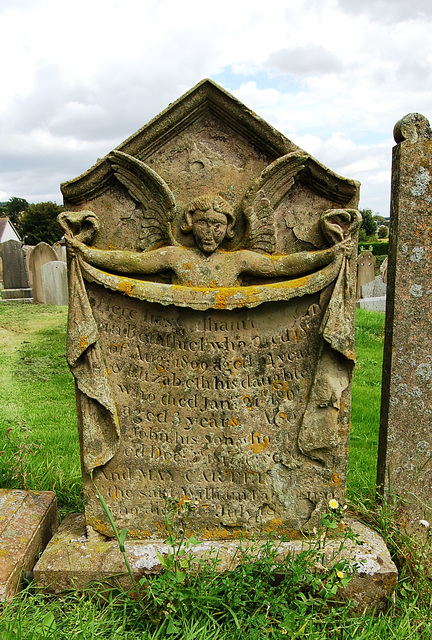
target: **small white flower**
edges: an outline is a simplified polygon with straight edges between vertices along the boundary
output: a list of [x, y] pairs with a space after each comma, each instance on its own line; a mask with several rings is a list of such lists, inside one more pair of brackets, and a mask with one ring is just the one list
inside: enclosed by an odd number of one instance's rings
[[329, 502], [329, 507], [334, 510], [338, 508], [339, 506], [339, 504], [337, 500], [335, 499], [331, 499]]
[[428, 529], [429, 527], [430, 529], [430, 523], [426, 520], [423, 519], [419, 521], [419, 524]]

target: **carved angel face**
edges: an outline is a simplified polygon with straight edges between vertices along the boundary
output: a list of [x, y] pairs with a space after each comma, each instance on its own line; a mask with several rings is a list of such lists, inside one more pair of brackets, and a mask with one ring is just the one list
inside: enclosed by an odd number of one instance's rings
[[227, 215], [217, 212], [211, 208], [205, 211], [195, 211], [192, 216], [192, 232], [197, 246], [203, 253], [210, 254], [214, 252], [219, 246], [226, 236], [228, 224]]

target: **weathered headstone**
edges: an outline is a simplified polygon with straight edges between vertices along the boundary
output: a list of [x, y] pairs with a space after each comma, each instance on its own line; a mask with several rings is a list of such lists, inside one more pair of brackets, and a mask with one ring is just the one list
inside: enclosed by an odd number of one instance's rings
[[361, 298], [365, 298], [370, 297], [370, 298], [377, 297], [381, 297], [386, 295], [386, 287], [380, 274], [374, 278], [375, 279], [361, 286]]
[[432, 279], [432, 220], [431, 216], [432, 194], [432, 134], [428, 121], [421, 114], [409, 114], [395, 125], [395, 139], [397, 143], [393, 150], [392, 188], [388, 269], [386, 322], [383, 373], [381, 415], [377, 482], [379, 487], [393, 502], [394, 495], [399, 498], [399, 522], [411, 531], [424, 532], [420, 520], [430, 521], [432, 517], [432, 399], [431, 392], [432, 370], [432, 332], [431, 309]]
[[119, 528], [127, 527], [134, 538], [164, 538], [164, 494], [199, 502], [192, 529], [204, 539], [226, 539], [244, 535], [289, 535], [318, 526], [331, 498], [344, 501], [350, 409], [350, 381], [353, 362], [353, 313], [355, 301], [356, 234], [359, 223], [357, 182], [338, 177], [265, 123], [213, 83], [206, 80], [82, 176], [62, 186], [67, 212], [60, 215], [69, 250], [70, 303], [67, 357], [77, 383], [87, 525], [106, 535], [113, 532], [92, 485], [91, 473]]
[[357, 259], [357, 293], [356, 291], [357, 298], [361, 298], [361, 287], [365, 284], [374, 280], [375, 276], [375, 268], [376, 260], [374, 255], [368, 250], [363, 250], [359, 255]]
[[29, 286], [32, 287], [33, 285], [33, 279], [31, 270], [30, 265], [30, 256], [32, 252], [35, 247], [31, 245], [23, 245], [22, 248], [25, 260], [26, 269], [28, 276], [29, 282]]
[[26, 268], [24, 255], [21, 246], [21, 242], [14, 240], [9, 240], [0, 244], [0, 255], [2, 259], [3, 267], [3, 284], [2, 297], [5, 299], [26, 299], [31, 297], [31, 290], [29, 287], [29, 282]]
[[41, 268], [41, 275], [43, 298], [45, 304], [58, 305], [68, 305], [68, 299], [67, 267], [65, 262], [57, 260], [45, 263]]
[[382, 278], [384, 284], [387, 285], [388, 264], [388, 256], [386, 256], [383, 262], [380, 267], [380, 274]]
[[51, 246], [54, 250], [57, 256], [57, 260], [61, 261], [66, 262], [66, 247], [64, 241], [58, 241]]
[[32, 276], [33, 298], [35, 303], [44, 303], [44, 297], [41, 272], [41, 267], [47, 263], [53, 261], [57, 261], [57, 255], [53, 248], [45, 242], [41, 242], [35, 246], [31, 252], [29, 260], [29, 265]]
[[[277, 541], [280, 558], [305, 548], [304, 532], [314, 533], [333, 498], [343, 504], [345, 492], [353, 351], [356, 251], [358, 183], [334, 175], [209, 80], [205, 80], [82, 176], [62, 186], [67, 211], [59, 216], [68, 244], [69, 286], [69, 316], [67, 357], [76, 381], [86, 515], [70, 517], [40, 559], [34, 573], [39, 587], [52, 592], [118, 574], [120, 556], [109, 521], [96, 494], [92, 476], [118, 527], [129, 529], [126, 550], [135, 577], [162, 570], [161, 557], [169, 554], [165, 524], [165, 496], [196, 503], [187, 531], [202, 539], [192, 552], [199, 562], [217, 554], [220, 570], [236, 565], [237, 537], [266, 537], [270, 532], [298, 540]], [[349, 562], [361, 567], [349, 593], [363, 610], [365, 606], [383, 607], [394, 587], [397, 572], [383, 544], [374, 533], [353, 523], [364, 544], [344, 548]], [[340, 550], [340, 540], [328, 540], [322, 553], [331, 564]]]

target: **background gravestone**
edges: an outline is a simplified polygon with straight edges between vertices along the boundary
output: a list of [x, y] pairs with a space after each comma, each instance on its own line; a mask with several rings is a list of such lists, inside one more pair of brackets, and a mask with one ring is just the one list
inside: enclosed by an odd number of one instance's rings
[[57, 256], [57, 260], [61, 261], [66, 262], [66, 247], [64, 243], [64, 241], [58, 241], [51, 246], [54, 250]]
[[45, 242], [41, 242], [32, 249], [29, 259], [29, 265], [32, 275], [33, 299], [35, 303], [45, 303], [42, 283], [41, 268], [44, 264], [53, 261], [57, 261], [57, 255], [53, 248]]
[[0, 251], [3, 263], [3, 283], [5, 289], [12, 289], [29, 288], [29, 283], [21, 243], [20, 241], [13, 240], [9, 240], [0, 244]]
[[357, 298], [361, 298], [361, 287], [366, 284], [374, 280], [375, 276], [375, 268], [376, 260], [374, 255], [370, 251], [364, 250], [358, 255], [357, 262], [357, 293], [356, 291]]
[[68, 305], [68, 299], [67, 268], [65, 262], [61, 261], [50, 261], [41, 266], [41, 275], [43, 295], [44, 304], [59, 305]]
[[26, 269], [29, 281], [29, 286], [32, 287], [33, 285], [33, 280], [32, 273], [30, 267], [30, 256], [34, 248], [34, 246], [30, 245], [23, 245], [22, 248], [25, 259], [25, 261]]
[[23, 302], [32, 301], [32, 291], [29, 287], [29, 282], [25, 262], [24, 254], [21, 246], [21, 242], [13, 240], [9, 240], [0, 244], [0, 257], [2, 258], [3, 274], [3, 288], [1, 292], [3, 300], [13, 300]]
[[381, 297], [386, 295], [386, 286], [384, 283], [381, 275], [377, 275], [375, 279], [361, 286], [361, 297], [366, 298]]
[[119, 528], [127, 527], [132, 538], [165, 538], [164, 495], [201, 504], [194, 514], [193, 531], [204, 539], [226, 539], [244, 534], [297, 536], [300, 529], [318, 527], [332, 497], [344, 501], [350, 410], [350, 382], [354, 356], [353, 337], [356, 250], [358, 183], [336, 176], [211, 82], [205, 80], [85, 174], [62, 186], [67, 213], [59, 214], [69, 248], [70, 299], [67, 358], [77, 383], [87, 524], [107, 536], [113, 532], [100, 504], [90, 474], [104, 497]]
[[388, 256], [386, 256], [380, 268], [380, 274], [382, 278], [384, 284], [387, 285], [388, 264]]
[[393, 505], [393, 497], [398, 498], [399, 523], [418, 536], [424, 531], [419, 520], [431, 521], [432, 516], [431, 500], [432, 484], [432, 400], [431, 391], [432, 369], [432, 331], [431, 308], [432, 280], [432, 220], [431, 215], [432, 193], [431, 177], [432, 171], [432, 134], [428, 121], [419, 114], [409, 114], [395, 125], [395, 139], [397, 143], [393, 150], [392, 187], [388, 268], [386, 320], [377, 485]]

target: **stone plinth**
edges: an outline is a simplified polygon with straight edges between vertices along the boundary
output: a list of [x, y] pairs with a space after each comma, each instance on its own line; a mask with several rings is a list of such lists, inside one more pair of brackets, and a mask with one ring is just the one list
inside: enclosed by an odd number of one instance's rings
[[1, 292], [2, 299], [5, 300], [21, 302], [30, 302], [33, 300], [32, 293], [32, 288], [20, 288], [18, 289], [3, 289]]
[[370, 311], [385, 312], [386, 308], [386, 296], [380, 296], [378, 297], [368, 297], [359, 299], [356, 304], [357, 307]]
[[432, 192], [432, 132], [427, 120], [419, 114], [410, 114], [397, 123], [395, 130], [396, 145], [393, 150], [392, 187], [385, 338], [377, 484], [383, 494], [388, 497], [391, 505], [398, 504], [399, 524], [415, 535], [418, 540], [422, 540], [425, 530], [419, 521], [432, 519], [432, 396], [431, 391], [432, 369], [432, 219], [431, 214]]
[[0, 600], [4, 600], [13, 596], [19, 589], [22, 576], [25, 572], [31, 572], [40, 553], [44, 549], [57, 527], [57, 506], [55, 494], [51, 492], [46, 492], [11, 490], [0, 489]]
[[[84, 514], [76, 514], [67, 517], [60, 527], [35, 567], [34, 578], [37, 586], [46, 592], [59, 594], [68, 589], [82, 589], [94, 582], [102, 582], [127, 588], [131, 587], [122, 556], [115, 540], [109, 540], [93, 531], [87, 538]], [[395, 588], [397, 580], [397, 570], [382, 539], [377, 533], [355, 520], [347, 521], [347, 525], [357, 537], [357, 543], [347, 539], [340, 553], [340, 536], [322, 543], [326, 567], [343, 559], [359, 569], [341, 595], [353, 601], [354, 607], [360, 612], [369, 607], [383, 610]], [[132, 540], [125, 543], [126, 552], [134, 577], [138, 580], [144, 576], [158, 574], [162, 569], [157, 553], [166, 556], [170, 551], [169, 545], [159, 540]], [[234, 569], [239, 563], [239, 541], [204, 541], [193, 547], [189, 553], [193, 554], [192, 566], [211, 558], [218, 557], [217, 571], [222, 572]], [[275, 542], [275, 546], [280, 552], [278, 559], [281, 563], [286, 557], [295, 555], [311, 546], [315, 549], [319, 541], [304, 538], [287, 542]], [[264, 542], [242, 541], [242, 548], [258, 552]]]

